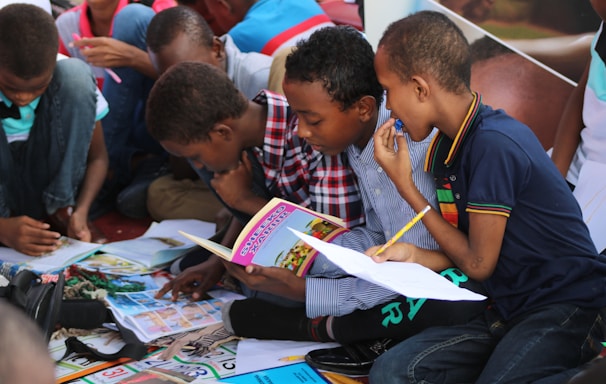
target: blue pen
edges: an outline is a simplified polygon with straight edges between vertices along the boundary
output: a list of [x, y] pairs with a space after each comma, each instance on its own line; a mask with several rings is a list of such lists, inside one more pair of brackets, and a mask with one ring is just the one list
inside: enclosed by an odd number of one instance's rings
[[400, 119], [396, 119], [395, 125], [396, 132], [403, 133], [402, 126], [403, 128], [403, 123]]

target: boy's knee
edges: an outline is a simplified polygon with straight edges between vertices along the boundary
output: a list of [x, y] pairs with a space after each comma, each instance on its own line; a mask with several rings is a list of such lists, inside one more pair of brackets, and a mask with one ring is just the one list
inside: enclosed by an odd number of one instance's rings
[[81, 100], [87, 95], [95, 95], [96, 89], [96, 84], [91, 70], [88, 64], [81, 60], [73, 58], [58, 61], [53, 76], [53, 83], [59, 85], [60, 92], [67, 96], [71, 96]]
[[151, 7], [140, 4], [134, 4], [134, 3], [126, 6], [119, 11], [116, 15], [114, 19], [114, 24], [120, 24], [124, 23], [124, 25], [140, 23], [142, 22], [148, 24], [151, 19], [156, 14]]
[[133, 45], [140, 46], [138, 45], [145, 42], [145, 35], [149, 24], [155, 13], [152, 8], [141, 4], [129, 4], [118, 12], [114, 19], [112, 37]]
[[391, 383], [409, 383], [405, 379], [404, 374], [406, 365], [403, 358], [398, 353], [394, 353], [397, 346], [384, 353], [375, 360], [369, 374], [369, 382], [372, 383], [386, 384]]

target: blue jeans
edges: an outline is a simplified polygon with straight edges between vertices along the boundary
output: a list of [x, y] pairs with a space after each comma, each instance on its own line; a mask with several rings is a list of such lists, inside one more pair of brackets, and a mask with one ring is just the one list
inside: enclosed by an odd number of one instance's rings
[[28, 140], [8, 143], [4, 130], [0, 128], [0, 217], [24, 215], [41, 219], [61, 208], [75, 203], [80, 185], [86, 173], [88, 150], [94, 128], [96, 111], [96, 83], [89, 66], [79, 59], [67, 59], [58, 61], [51, 82], [41, 97], [36, 112], [36, 116]]
[[603, 320], [598, 309], [583, 309], [570, 304], [553, 304], [529, 312], [508, 322], [503, 321], [493, 309], [489, 309], [465, 325], [430, 328], [402, 342], [385, 353], [376, 360], [370, 373], [370, 383], [467, 383], [490, 384], [539, 382], [543, 384], [552, 383], [564, 383], [570, 375], [565, 374], [599, 354], [601, 350]]
[[[164, 153], [162, 148], [147, 132], [145, 122], [145, 105], [149, 93], [155, 81], [130, 67], [115, 67], [114, 72], [123, 80], [119, 84], [107, 73], [104, 80], [103, 93], [108, 102], [110, 111], [102, 121], [105, 141], [109, 157], [113, 184], [109, 187], [113, 193], [117, 193], [121, 186], [128, 184], [132, 178], [131, 159], [134, 154], [139, 152], [160, 154]], [[150, 7], [139, 4], [129, 4], [120, 11], [114, 18], [112, 37], [143, 50], [147, 51], [146, 40], [147, 27], [155, 14]]]

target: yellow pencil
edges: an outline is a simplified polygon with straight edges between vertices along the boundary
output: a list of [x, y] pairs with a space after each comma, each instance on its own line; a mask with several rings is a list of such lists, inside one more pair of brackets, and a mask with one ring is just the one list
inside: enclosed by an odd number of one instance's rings
[[301, 360], [301, 361], [305, 359], [305, 356], [303, 355], [297, 355], [293, 356], [286, 356], [279, 359], [281, 361], [287, 362], [290, 361], [297, 361]]
[[321, 372], [321, 374], [327, 378], [332, 384], [360, 384], [361, 382], [359, 381], [344, 375], [332, 372]]
[[401, 229], [390, 239], [381, 247], [378, 250], [375, 254], [375, 256], [383, 252], [387, 248], [393, 244], [405, 233], [416, 223], [432, 208], [428, 205], [414, 217]]

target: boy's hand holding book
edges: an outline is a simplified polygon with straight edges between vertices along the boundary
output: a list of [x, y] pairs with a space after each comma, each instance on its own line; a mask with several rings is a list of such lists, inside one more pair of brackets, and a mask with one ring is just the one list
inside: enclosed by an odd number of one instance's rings
[[276, 267], [264, 267], [260, 265], [252, 264], [244, 267], [228, 261], [222, 260], [225, 267], [230, 274], [251, 289], [278, 295], [296, 301], [305, 302], [305, 279], [301, 277], [296, 276], [294, 272], [286, 268]]

